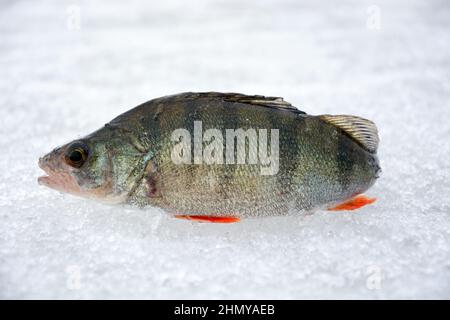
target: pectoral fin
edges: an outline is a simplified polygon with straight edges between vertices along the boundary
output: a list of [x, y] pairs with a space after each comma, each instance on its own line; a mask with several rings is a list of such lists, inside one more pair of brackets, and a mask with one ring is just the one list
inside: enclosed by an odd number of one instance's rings
[[338, 211], [351, 210], [355, 210], [372, 203], [376, 201], [376, 198], [370, 198], [364, 195], [359, 195], [345, 202], [334, 207], [327, 209], [330, 211]]
[[230, 223], [239, 222], [241, 218], [229, 216], [211, 216], [191, 215], [175, 215], [176, 218], [190, 220], [200, 222], [221, 223]]

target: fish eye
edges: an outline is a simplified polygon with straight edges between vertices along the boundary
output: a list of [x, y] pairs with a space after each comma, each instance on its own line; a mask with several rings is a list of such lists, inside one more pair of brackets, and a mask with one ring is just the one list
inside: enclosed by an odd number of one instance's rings
[[65, 153], [65, 162], [69, 165], [75, 168], [81, 168], [86, 161], [87, 159], [89, 150], [86, 144], [80, 142], [76, 142], [74, 143], [68, 147]]

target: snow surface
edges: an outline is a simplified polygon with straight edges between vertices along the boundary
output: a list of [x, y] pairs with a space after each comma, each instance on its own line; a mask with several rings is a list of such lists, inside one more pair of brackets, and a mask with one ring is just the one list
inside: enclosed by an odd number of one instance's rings
[[[244, 2], [238, 0], [208, 1], [71, 1], [2, 1], [0, 13], [0, 105], [1, 109], [0, 144], [0, 298], [193, 298], [450, 298], [450, 37], [450, 1], [262, 1]], [[247, 220], [233, 225], [198, 224], [170, 218], [159, 209], [140, 210], [126, 207], [114, 207], [69, 196], [38, 186], [36, 179], [41, 173], [36, 159], [56, 146], [91, 132], [127, 109], [155, 97], [179, 92], [210, 90], [281, 96], [310, 114], [355, 114], [375, 120], [381, 137], [379, 155], [384, 174], [367, 194], [379, 198], [377, 203], [355, 212], [318, 212], [314, 215]], [[79, 30], [76, 15], [78, 9], [80, 13]]]

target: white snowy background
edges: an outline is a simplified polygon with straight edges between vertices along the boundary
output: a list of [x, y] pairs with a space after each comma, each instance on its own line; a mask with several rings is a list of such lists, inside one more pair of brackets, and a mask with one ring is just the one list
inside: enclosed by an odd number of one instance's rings
[[[201, 299], [226, 298], [450, 298], [450, 1], [233, 1], [23, 1], [1, 0], [0, 8], [0, 298], [164, 298]], [[36, 179], [42, 173], [37, 165], [38, 158], [57, 146], [93, 131], [119, 114], [151, 98], [186, 91], [208, 91], [212, 90], [281, 96], [310, 114], [355, 114], [374, 120], [379, 128], [381, 140], [379, 156], [383, 170], [382, 178], [366, 193], [379, 199], [375, 204], [354, 212], [321, 212], [308, 216], [255, 219], [229, 225], [201, 224], [171, 218], [159, 209], [142, 210], [126, 207], [115, 207], [80, 199], [38, 186]]]

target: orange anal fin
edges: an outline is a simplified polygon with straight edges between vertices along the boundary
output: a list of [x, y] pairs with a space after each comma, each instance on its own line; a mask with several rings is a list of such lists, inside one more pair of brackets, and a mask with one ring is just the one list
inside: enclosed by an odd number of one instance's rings
[[334, 207], [327, 209], [330, 211], [336, 211], [351, 210], [355, 210], [372, 203], [376, 201], [376, 198], [370, 198], [363, 195], [359, 195], [345, 202]]
[[222, 216], [224, 217], [218, 216], [211, 216], [191, 215], [175, 215], [176, 218], [189, 220], [201, 222], [220, 223], [230, 223], [239, 222], [241, 218], [229, 216]]

